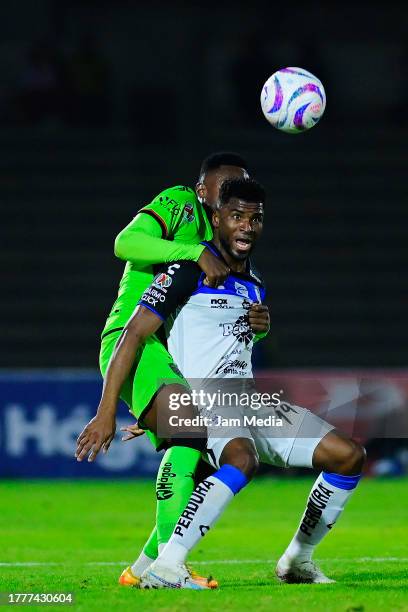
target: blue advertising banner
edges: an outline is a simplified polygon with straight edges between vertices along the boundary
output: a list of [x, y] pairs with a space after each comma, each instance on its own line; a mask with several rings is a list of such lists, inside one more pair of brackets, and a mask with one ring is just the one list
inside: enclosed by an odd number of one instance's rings
[[47, 371], [0, 371], [0, 477], [43, 478], [95, 478], [100, 477], [111, 478], [155, 475], [162, 455], [155, 452], [145, 436], [126, 442], [121, 442], [120, 427], [133, 423], [135, 419], [128, 413], [126, 405], [122, 403], [118, 409], [117, 434], [107, 454], [100, 454], [94, 463], [78, 463], [74, 457], [76, 438], [84, 426], [94, 415], [100, 396], [102, 381], [97, 371], [67, 370], [51, 370]]

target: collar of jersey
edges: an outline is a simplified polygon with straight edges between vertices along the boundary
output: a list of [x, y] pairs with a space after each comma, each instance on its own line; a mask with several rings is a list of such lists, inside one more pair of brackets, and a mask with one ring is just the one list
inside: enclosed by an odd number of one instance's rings
[[[243, 279], [244, 280], [248, 280], [262, 287], [262, 284], [258, 282], [256, 276], [251, 275], [251, 271], [252, 267], [250, 258], [248, 258], [246, 262], [246, 272], [242, 273], [233, 271], [230, 272], [230, 276]], [[219, 258], [227, 265], [228, 265], [221, 253], [212, 241], [203, 241], [199, 243], [207, 247], [215, 256]]]

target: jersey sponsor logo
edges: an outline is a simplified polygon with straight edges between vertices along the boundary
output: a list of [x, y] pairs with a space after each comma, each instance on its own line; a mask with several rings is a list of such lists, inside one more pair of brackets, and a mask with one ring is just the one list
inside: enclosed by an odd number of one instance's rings
[[169, 287], [172, 283], [172, 279], [168, 274], [164, 273], [160, 273], [154, 280], [153, 284], [159, 287], [160, 288], [165, 288]]
[[229, 305], [228, 304], [228, 300], [224, 298], [212, 298], [210, 301], [210, 307], [213, 308], [222, 308], [226, 309], [229, 308], [233, 308], [233, 306]]
[[247, 346], [252, 340], [254, 335], [249, 324], [249, 320], [247, 315], [241, 315], [235, 323], [227, 323], [221, 324], [223, 331], [223, 336], [230, 336], [231, 334], [235, 336], [239, 342], [243, 342]]
[[158, 204], [167, 210], [174, 216], [178, 215], [180, 212], [180, 206], [179, 206], [177, 201], [168, 197], [169, 196], [160, 196], [158, 199]]
[[180, 264], [175, 263], [168, 266], [167, 271], [168, 274], [173, 275], [174, 275], [176, 270], [180, 268]]
[[194, 208], [192, 204], [187, 202], [184, 206], [183, 213], [183, 219], [189, 223], [193, 222], [195, 217], [194, 214]]
[[187, 192], [194, 193], [193, 189], [189, 187], [185, 186], [178, 186], [173, 189], [175, 190], [183, 192]]
[[243, 376], [245, 375], [248, 367], [248, 362], [241, 360], [236, 359], [234, 360], [226, 360], [217, 368], [216, 373], [217, 374], [221, 373], [226, 374], [233, 374]]
[[249, 310], [251, 306], [251, 302], [245, 298], [242, 303], [242, 308], [246, 309], [244, 310]]
[[235, 292], [239, 295], [248, 298], [249, 296], [248, 292], [248, 288], [243, 284], [236, 281], [234, 283]]
[[149, 287], [143, 294], [141, 300], [153, 306], [156, 306], [158, 302], [164, 303], [165, 299], [166, 299], [164, 294], [160, 291], [156, 289], [153, 287]]

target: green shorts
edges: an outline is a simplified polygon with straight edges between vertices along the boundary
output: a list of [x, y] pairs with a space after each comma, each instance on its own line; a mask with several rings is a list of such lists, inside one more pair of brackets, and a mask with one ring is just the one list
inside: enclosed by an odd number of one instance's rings
[[[141, 427], [143, 427], [143, 417], [149, 408], [151, 403], [161, 388], [167, 384], [181, 384], [189, 389], [189, 385], [180, 372], [170, 354], [156, 336], [151, 336], [146, 341], [144, 345], [138, 352], [133, 369], [123, 385], [120, 397], [128, 406], [138, 420]], [[121, 329], [108, 334], [102, 339], [99, 362], [102, 376], [104, 376], [117, 341], [121, 334]], [[146, 430], [147, 435], [155, 448], [159, 450], [163, 444], [163, 440], [150, 430]]]

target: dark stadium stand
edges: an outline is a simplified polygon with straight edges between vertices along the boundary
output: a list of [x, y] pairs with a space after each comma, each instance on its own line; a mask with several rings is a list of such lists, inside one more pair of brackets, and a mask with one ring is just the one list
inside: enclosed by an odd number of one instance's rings
[[[202, 155], [221, 148], [235, 149], [247, 156], [258, 178], [265, 184], [269, 196], [265, 233], [255, 258], [267, 281], [273, 331], [264, 352], [265, 366], [295, 367], [403, 366], [406, 362], [408, 334], [405, 323], [408, 294], [404, 277], [408, 264], [408, 250], [405, 232], [408, 215], [406, 196], [406, 150], [401, 150], [402, 136], [394, 137], [390, 130], [365, 132], [364, 126], [352, 137], [343, 135], [341, 126], [336, 133], [316, 129], [316, 133], [293, 137], [279, 134], [266, 127], [258, 133], [210, 134], [196, 151], [156, 146], [140, 148], [125, 129], [84, 131], [63, 129], [42, 129], [2, 130], [0, 137], [0, 182], [3, 195], [1, 257], [2, 296], [0, 314], [3, 323], [0, 367], [97, 367], [99, 334], [116, 292], [123, 265], [113, 255], [114, 237], [144, 202], [160, 190], [176, 182], [193, 184]], [[313, 139], [313, 157], [309, 154], [308, 139]]]

